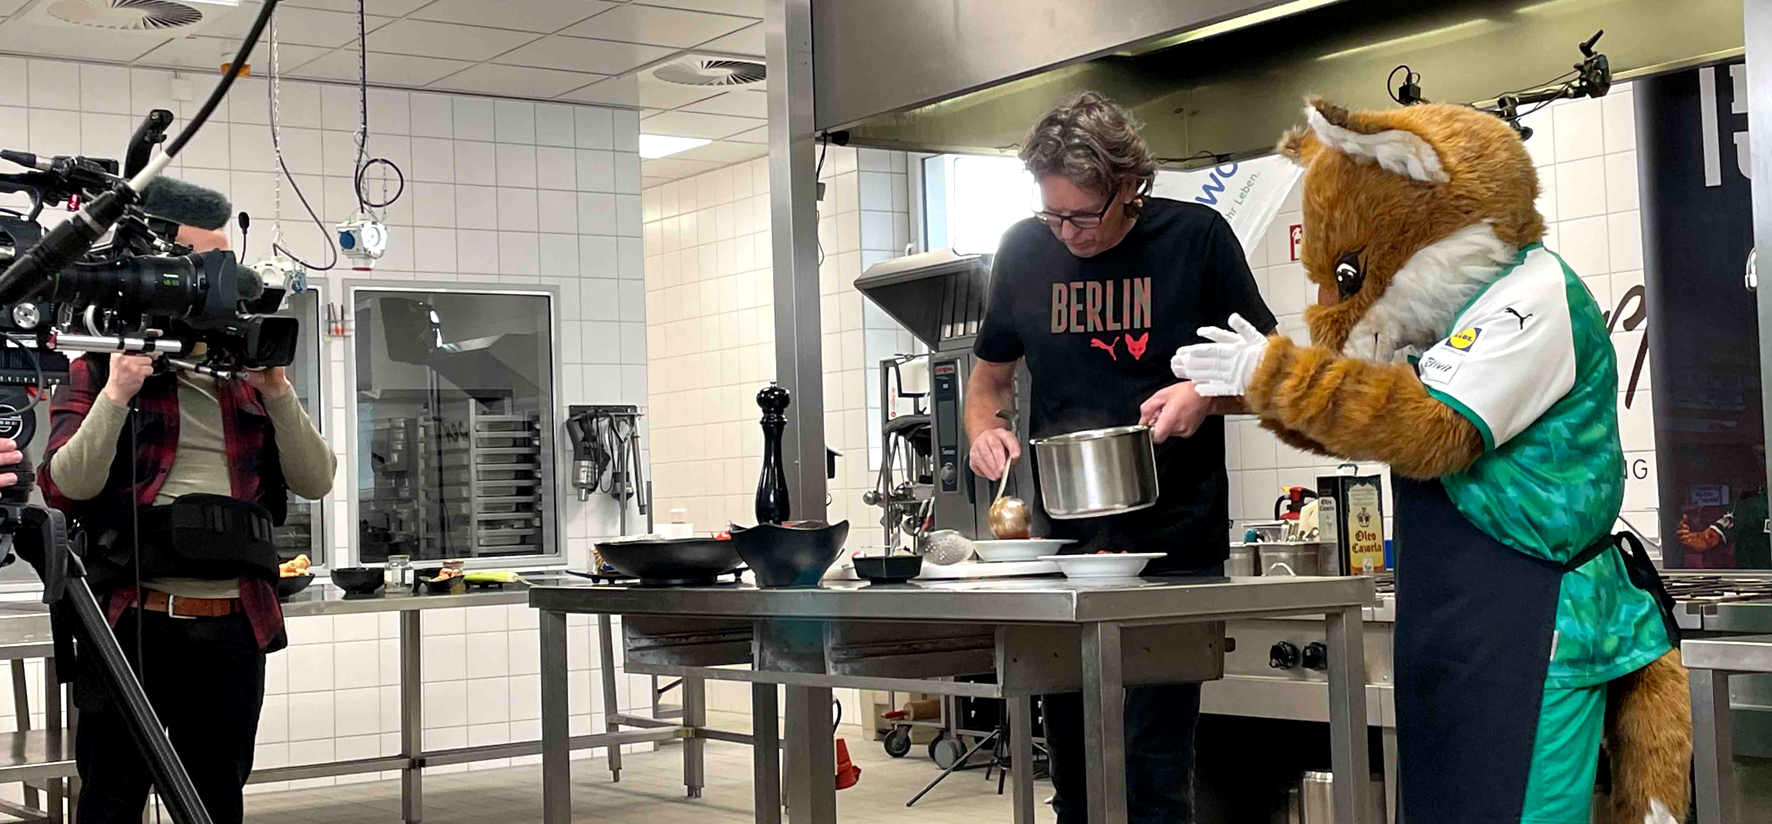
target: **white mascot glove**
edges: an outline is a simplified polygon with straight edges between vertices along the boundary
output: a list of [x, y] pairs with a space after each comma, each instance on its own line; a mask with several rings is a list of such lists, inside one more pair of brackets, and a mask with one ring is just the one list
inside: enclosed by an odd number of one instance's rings
[[1192, 380], [1199, 395], [1204, 397], [1241, 396], [1246, 393], [1265, 352], [1267, 340], [1254, 326], [1237, 313], [1229, 317], [1230, 330], [1213, 327], [1200, 327], [1198, 334], [1213, 342], [1184, 346], [1178, 349], [1170, 364], [1177, 378]]

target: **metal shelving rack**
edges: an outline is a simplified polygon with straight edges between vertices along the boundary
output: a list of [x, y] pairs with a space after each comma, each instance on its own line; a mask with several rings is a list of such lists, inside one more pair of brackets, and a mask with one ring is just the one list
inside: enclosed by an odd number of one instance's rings
[[469, 404], [462, 431], [448, 432], [438, 450], [445, 510], [452, 530], [474, 557], [532, 553], [544, 544], [544, 486], [539, 419], [534, 413], [498, 414], [482, 412], [476, 404]]

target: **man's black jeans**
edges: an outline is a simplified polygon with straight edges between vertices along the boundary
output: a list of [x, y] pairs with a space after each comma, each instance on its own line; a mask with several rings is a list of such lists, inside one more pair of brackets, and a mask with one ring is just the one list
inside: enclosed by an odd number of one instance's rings
[[[213, 618], [172, 618], [164, 613], [129, 609], [118, 620], [115, 633], [212, 820], [217, 824], [239, 824], [243, 817], [242, 789], [251, 771], [258, 723], [264, 695], [265, 657], [244, 614]], [[121, 715], [116, 711], [93, 656], [81, 658], [74, 698], [81, 711], [76, 739], [76, 762], [83, 786], [78, 805], [78, 824], [139, 824], [150, 786], [151, 776]], [[137, 657], [137, 627], [146, 671]]]
[[[1191, 824], [1194, 820], [1194, 785], [1195, 734], [1200, 711], [1201, 689], [1198, 683], [1140, 687], [1127, 690], [1124, 711], [1126, 780], [1129, 824]], [[1081, 693], [1043, 695], [1041, 705], [1049, 757], [1049, 770], [1056, 790], [1053, 805], [1059, 824], [1082, 824], [1087, 821], [1086, 778], [1084, 765], [1083, 708]], [[1223, 576], [1223, 565], [1186, 573], [1190, 576]]]

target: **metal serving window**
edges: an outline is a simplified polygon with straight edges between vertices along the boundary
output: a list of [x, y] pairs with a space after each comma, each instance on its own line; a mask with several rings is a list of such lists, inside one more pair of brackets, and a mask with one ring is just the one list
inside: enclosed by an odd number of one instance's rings
[[561, 495], [554, 445], [558, 399], [557, 363], [554, 350], [557, 292], [542, 285], [526, 291], [449, 284], [388, 286], [347, 283], [352, 313], [352, 355], [347, 369], [351, 434], [351, 520], [355, 525], [353, 544], [360, 564], [382, 564], [391, 555], [409, 555], [417, 564], [458, 558], [506, 566], [514, 560], [556, 560], [562, 554], [557, 503]]

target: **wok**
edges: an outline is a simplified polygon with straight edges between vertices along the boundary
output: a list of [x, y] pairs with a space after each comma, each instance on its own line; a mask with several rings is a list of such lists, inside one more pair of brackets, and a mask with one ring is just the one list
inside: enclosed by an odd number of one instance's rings
[[673, 539], [651, 538], [603, 542], [596, 545], [596, 550], [604, 562], [621, 574], [639, 578], [644, 585], [687, 585], [712, 583], [718, 576], [735, 571], [742, 563], [732, 541], [705, 537]]

